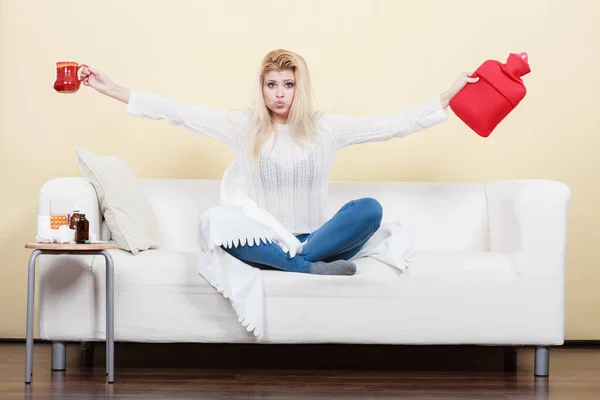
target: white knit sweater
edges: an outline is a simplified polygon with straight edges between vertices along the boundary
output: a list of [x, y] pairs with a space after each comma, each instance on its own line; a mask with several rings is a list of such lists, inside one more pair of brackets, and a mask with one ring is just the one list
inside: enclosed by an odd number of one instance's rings
[[219, 140], [231, 147], [238, 161], [244, 168], [249, 194], [258, 206], [272, 214], [285, 228], [294, 233], [309, 233], [320, 227], [326, 220], [326, 203], [328, 196], [328, 179], [334, 156], [337, 150], [345, 146], [361, 143], [383, 141], [417, 132], [446, 120], [448, 116], [437, 96], [422, 103], [397, 113], [381, 116], [353, 116], [337, 114], [323, 114], [318, 121], [318, 133], [320, 140], [309, 148], [297, 146], [292, 139], [287, 125], [277, 125], [277, 142], [272, 151], [273, 139], [266, 142], [255, 169], [252, 165], [252, 152], [250, 138], [250, 115], [247, 110], [239, 111], [220, 110], [189, 104], [154, 94], [132, 90], [127, 108], [129, 115], [165, 120], [174, 125], [180, 125], [191, 131]]

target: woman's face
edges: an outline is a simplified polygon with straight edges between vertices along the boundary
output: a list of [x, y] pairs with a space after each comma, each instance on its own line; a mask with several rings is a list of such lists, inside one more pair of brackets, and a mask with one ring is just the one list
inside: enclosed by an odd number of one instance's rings
[[291, 106], [294, 100], [295, 88], [295, 76], [292, 70], [287, 69], [280, 71], [270, 71], [265, 77], [262, 90], [265, 103], [269, 110], [271, 110], [274, 121], [281, 124], [286, 124]]

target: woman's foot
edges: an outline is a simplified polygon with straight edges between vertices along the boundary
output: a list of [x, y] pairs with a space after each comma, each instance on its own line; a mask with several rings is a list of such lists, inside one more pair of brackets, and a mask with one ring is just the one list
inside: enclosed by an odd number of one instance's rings
[[319, 261], [311, 263], [310, 272], [311, 274], [328, 275], [354, 275], [357, 269], [355, 264], [353, 262], [345, 260], [335, 260], [337, 261], [327, 262]]

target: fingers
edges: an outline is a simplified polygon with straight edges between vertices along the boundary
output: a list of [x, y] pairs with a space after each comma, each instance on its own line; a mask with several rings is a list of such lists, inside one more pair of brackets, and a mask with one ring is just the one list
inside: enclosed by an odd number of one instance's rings
[[100, 72], [95, 69], [91, 67], [89, 67], [89, 69], [93, 75], [98, 75], [99, 73]]
[[84, 77], [88, 77], [91, 75], [97, 75], [100, 73], [92, 67], [86, 66], [82, 68], [81, 72], [81, 76]]
[[479, 77], [472, 77], [472, 74], [469, 73], [465, 71], [461, 73], [461, 77], [463, 78], [466, 83], [476, 83], [479, 79]]
[[81, 78], [85, 85], [86, 80], [87, 81], [88, 81], [91, 74], [91, 73], [87, 67], [83, 67], [81, 71]]

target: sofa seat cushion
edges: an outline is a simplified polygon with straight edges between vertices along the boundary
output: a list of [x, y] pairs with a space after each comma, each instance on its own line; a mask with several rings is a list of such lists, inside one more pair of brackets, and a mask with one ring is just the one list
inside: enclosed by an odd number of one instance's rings
[[193, 287], [195, 291], [200, 290], [201, 293], [208, 293], [213, 291], [204, 278], [198, 274], [197, 263], [198, 254], [191, 252], [185, 252], [159, 249], [140, 252], [136, 257], [129, 253], [120, 251], [112, 253], [115, 264], [115, 279], [121, 287], [145, 286], [158, 288], [163, 287], [179, 287], [177, 288]]
[[[232, 341], [247, 341], [252, 338], [239, 323], [229, 301], [219, 293], [197, 272], [197, 253], [157, 249], [140, 252], [137, 256], [123, 250], [110, 250], [115, 266], [114, 293], [115, 317], [115, 339], [120, 341], [169, 342], [217, 342], [226, 337]], [[102, 256], [42, 255], [46, 264], [39, 270], [40, 280], [40, 337], [66, 341], [103, 340], [106, 334], [105, 309], [105, 262]]]
[[[533, 343], [559, 343], [559, 337], [535, 302], [536, 295], [515, 270], [510, 258], [501, 254], [480, 252], [424, 252], [414, 254], [408, 270], [401, 272], [373, 259], [357, 260], [358, 272], [352, 277], [321, 276], [265, 270], [265, 343], [334, 343], [489, 344], [495, 343], [516, 344], [528, 339]], [[197, 273], [197, 253], [160, 250], [145, 251], [136, 256], [121, 250], [111, 251], [115, 262], [115, 338], [122, 341], [167, 342], [252, 342], [253, 338], [238, 322], [229, 302]], [[40, 338], [56, 340], [102, 340], [105, 335], [104, 293], [105, 271], [103, 258], [94, 256], [42, 256], [46, 264], [40, 271]]]
[[319, 276], [296, 273], [284, 273], [277, 271], [264, 271], [265, 293], [266, 297], [359, 297], [399, 297], [402, 285], [429, 285], [435, 282], [459, 283], [463, 284], [483, 282], [514, 281], [519, 278], [511, 258], [503, 254], [488, 252], [457, 252], [417, 252], [409, 260], [408, 269], [403, 272], [374, 259], [366, 258], [356, 260], [357, 272], [354, 276]]
[[[458, 283], [463, 284], [485, 282], [514, 281], [519, 278], [511, 258], [504, 254], [489, 252], [476, 252], [448, 251], [434, 252], [429, 251], [415, 253], [410, 257], [407, 270], [403, 272], [377, 260], [369, 258], [356, 259], [357, 273], [353, 276], [327, 276], [269, 270], [263, 270], [265, 297], [272, 297], [398, 297], [400, 284], [413, 282], [417, 284], [425, 280], [427, 285], [437, 282]], [[151, 289], [159, 287], [177, 287], [177, 290], [188, 288], [196, 293], [213, 294], [214, 290], [197, 271], [197, 253], [165, 250], [149, 250], [134, 256], [130, 253], [121, 251], [113, 253], [117, 267], [115, 272], [119, 287], [147, 287]]]
[[445, 251], [428, 251], [416, 253], [409, 258], [409, 267], [404, 275], [414, 278], [421, 278], [446, 280], [456, 280], [463, 281], [471, 279], [475, 280], [498, 281], [515, 280], [518, 276], [516, 267], [513, 261], [508, 255], [495, 252]]

